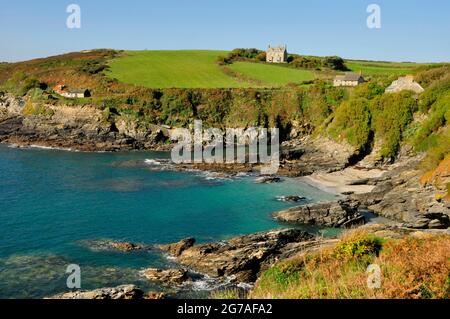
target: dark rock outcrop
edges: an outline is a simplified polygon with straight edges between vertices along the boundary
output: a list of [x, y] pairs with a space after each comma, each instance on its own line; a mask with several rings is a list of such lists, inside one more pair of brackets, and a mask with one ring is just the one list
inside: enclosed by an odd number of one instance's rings
[[364, 224], [364, 216], [358, 212], [358, 202], [347, 200], [339, 200], [339, 201], [320, 203], [298, 206], [282, 211], [273, 214], [273, 217], [279, 221], [296, 224], [310, 224], [331, 227], [351, 227], [349, 226]]
[[195, 238], [187, 238], [175, 243], [163, 245], [159, 245], [158, 248], [169, 253], [171, 255], [177, 257], [181, 255], [185, 250], [191, 248], [195, 243]]
[[376, 185], [372, 192], [367, 194], [354, 194], [349, 197], [359, 202], [364, 207], [378, 215], [403, 223], [408, 227], [420, 229], [445, 229], [450, 227], [450, 210], [444, 203], [437, 201], [435, 196], [436, 190], [432, 185], [425, 186], [421, 186], [420, 181], [420, 177], [423, 173], [417, 168], [421, 159], [413, 158], [403, 163], [400, 163], [381, 177], [373, 182]]
[[194, 269], [199, 272], [214, 277], [235, 276], [235, 279], [240, 282], [252, 282], [256, 280], [258, 273], [262, 270], [266, 269], [277, 260], [289, 257], [307, 249], [312, 249], [319, 246], [324, 243], [317, 239], [312, 235], [297, 229], [281, 229], [233, 238], [227, 241], [198, 245], [183, 250], [177, 257], [177, 261], [187, 267]]
[[281, 146], [281, 163], [279, 174], [289, 176], [306, 176], [318, 171], [325, 172], [330, 172], [342, 170], [349, 165], [351, 158], [355, 156], [356, 151], [350, 145], [342, 143], [337, 143], [329, 139], [321, 137], [315, 138], [308, 136], [303, 138], [284, 142]]
[[93, 106], [56, 106], [52, 104], [46, 104], [42, 106], [46, 111], [41, 114], [25, 114], [26, 99], [6, 94], [0, 97], [0, 142], [27, 146], [35, 145], [75, 149], [85, 151], [109, 151], [139, 149], [166, 149], [167, 147], [164, 142], [168, 139], [168, 130], [158, 126], [145, 127], [140, 125], [136, 120], [125, 115], [121, 115], [113, 121], [109, 120], [103, 111]]

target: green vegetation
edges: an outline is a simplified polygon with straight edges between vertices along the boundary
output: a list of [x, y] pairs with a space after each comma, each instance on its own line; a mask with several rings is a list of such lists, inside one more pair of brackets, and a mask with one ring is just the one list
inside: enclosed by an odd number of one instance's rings
[[[344, 61], [338, 57], [317, 57], [290, 55], [288, 64], [276, 65], [264, 63], [264, 52], [256, 49], [236, 49], [230, 52], [220, 51], [136, 51], [120, 52], [112, 50], [96, 50], [73, 53], [18, 63], [0, 64], [0, 90], [23, 96], [27, 94], [36, 105], [93, 105], [103, 111], [107, 120], [113, 123], [117, 117], [124, 115], [131, 116], [141, 125], [146, 127], [150, 124], [166, 124], [174, 126], [187, 126], [196, 118], [202, 119], [206, 126], [260, 126], [281, 128], [282, 139], [305, 134], [327, 134], [336, 140], [349, 142], [358, 150], [361, 157], [369, 153], [375, 145], [381, 145], [381, 156], [388, 161], [394, 160], [402, 144], [409, 143], [419, 152], [428, 152], [423, 168], [429, 170], [437, 165], [450, 151], [449, 107], [450, 99], [450, 66], [446, 64], [422, 65], [411, 63], [398, 63], [359, 61]], [[362, 67], [365, 73], [372, 74], [370, 82], [354, 88], [334, 88], [330, 81], [337, 73], [331, 69], [345, 66], [355, 71]], [[398, 74], [413, 73], [418, 81], [427, 90], [418, 97], [406, 92], [395, 94], [384, 94], [384, 90]], [[64, 84], [70, 89], [88, 88], [92, 93], [92, 97], [84, 99], [65, 99], [51, 90], [57, 84]], [[45, 114], [44, 110], [34, 109], [28, 110], [30, 114]], [[221, 55], [231, 60], [226, 63], [219, 63]]]
[[[115, 78], [124, 83], [139, 85], [151, 88], [233, 88], [282, 86], [291, 83], [299, 83], [314, 80], [314, 75], [308, 70], [296, 70], [288, 68], [260, 63], [240, 62], [230, 63], [236, 59], [248, 60], [255, 59], [262, 52], [255, 49], [237, 49], [232, 51], [228, 57], [223, 57], [225, 52], [219, 51], [130, 51], [112, 61], [107, 73], [111, 78]], [[232, 74], [222, 67], [228, 64]], [[219, 60], [219, 64], [215, 63]]]
[[111, 61], [107, 75], [120, 81], [125, 83], [138, 85], [151, 88], [221, 88], [246, 87], [251, 86], [247, 83], [242, 83], [236, 79], [228, 76], [224, 73], [216, 62], [217, 57], [225, 52], [217, 51], [128, 51], [118, 58]]
[[23, 115], [28, 115], [28, 116], [32, 115], [37, 116], [51, 116], [54, 114], [53, 110], [52, 110], [46, 106], [40, 103], [36, 103], [31, 101], [28, 101], [25, 105], [23, 111], [22, 110]]
[[345, 65], [353, 72], [358, 73], [361, 71], [364, 75], [369, 76], [389, 76], [393, 75], [397, 76], [409, 74], [413, 72], [413, 70], [421, 65], [413, 63], [399, 63], [363, 61], [347, 60]]
[[314, 80], [314, 74], [308, 70], [300, 70], [266, 64], [247, 62], [236, 62], [229, 66], [234, 71], [242, 74], [249, 78], [255, 79], [261, 83], [261, 86], [271, 87], [284, 86], [290, 83], [300, 83]]
[[12, 75], [12, 77], [8, 80], [4, 86], [4, 89], [17, 95], [22, 96], [26, 94], [31, 90], [37, 88], [45, 89], [46, 85], [40, 82], [37, 78], [33, 76], [29, 76], [23, 72], [18, 71]]
[[[337, 246], [323, 249], [318, 252], [300, 255], [289, 260], [280, 262], [262, 274], [250, 296], [252, 298], [308, 299], [325, 298], [337, 299], [344, 298], [369, 298], [449, 298], [449, 279], [450, 235], [436, 235], [421, 239], [412, 237], [401, 239], [388, 239], [382, 240], [361, 231], [353, 231], [343, 237]], [[366, 271], [369, 264], [378, 264], [381, 268], [381, 288], [370, 289], [366, 283], [369, 275]]]
[[371, 116], [368, 101], [363, 98], [358, 98], [345, 101], [339, 106], [336, 112], [334, 120], [327, 131], [336, 139], [345, 139], [352, 145], [363, 152], [366, 152], [371, 141]]

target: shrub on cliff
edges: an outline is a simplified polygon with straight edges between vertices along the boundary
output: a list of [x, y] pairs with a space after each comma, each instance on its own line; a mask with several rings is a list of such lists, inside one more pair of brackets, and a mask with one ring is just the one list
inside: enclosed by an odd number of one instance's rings
[[375, 138], [381, 140], [382, 142], [381, 156], [385, 158], [394, 158], [398, 152], [403, 135], [404, 132], [413, 119], [413, 114], [417, 107], [416, 102], [409, 92], [404, 92], [396, 94], [388, 94], [379, 96], [372, 101], [370, 105], [372, 116], [373, 127], [375, 134]]
[[371, 142], [371, 135], [372, 131], [371, 126], [371, 115], [369, 107], [369, 101], [364, 98], [358, 98], [356, 99], [352, 99], [345, 101], [337, 108], [333, 122], [329, 126], [328, 131], [333, 138], [338, 139], [346, 139], [349, 143], [362, 152], [365, 152]]

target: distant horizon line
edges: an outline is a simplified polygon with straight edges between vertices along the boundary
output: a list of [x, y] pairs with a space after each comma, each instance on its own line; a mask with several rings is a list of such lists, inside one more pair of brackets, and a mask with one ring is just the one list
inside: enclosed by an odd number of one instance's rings
[[[39, 56], [28, 59], [22, 60], [18, 60], [0, 61], [0, 63], [18, 63], [36, 60], [49, 58], [72, 53], [91, 51], [98, 50], [107, 50], [130, 51], [219, 51], [230, 52], [234, 49], [239, 48], [245, 48], [243, 47], [237, 47], [232, 49], [129, 49], [107, 48], [93, 48], [80, 50], [68, 51], [57, 53], [51, 54], [47, 56]], [[344, 59], [349, 61], [372, 62], [402, 63], [427, 64], [445, 64], [450, 63], [450, 61], [425, 61], [421, 62], [412, 60], [406, 60], [402, 61], [396, 60], [372, 60], [369, 58], [354, 58], [344, 57], [337, 54], [321, 55], [306, 54], [302, 54], [294, 52], [287, 52], [289, 53], [304, 56], [317, 57], [338, 56]], [[254, 48], [263, 51], [267, 51], [259, 48]]]

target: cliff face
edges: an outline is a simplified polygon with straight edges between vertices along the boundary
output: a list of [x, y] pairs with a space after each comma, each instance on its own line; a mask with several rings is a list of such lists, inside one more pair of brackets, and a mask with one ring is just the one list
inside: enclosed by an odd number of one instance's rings
[[116, 122], [110, 123], [102, 111], [92, 106], [56, 106], [49, 104], [37, 106], [25, 99], [6, 94], [0, 97], [0, 141], [25, 145], [37, 144], [41, 145], [97, 151], [112, 151], [122, 149], [157, 149], [163, 146], [159, 143], [166, 139], [167, 131], [157, 126], [147, 128], [139, 127], [136, 122], [124, 116], [119, 117]]

